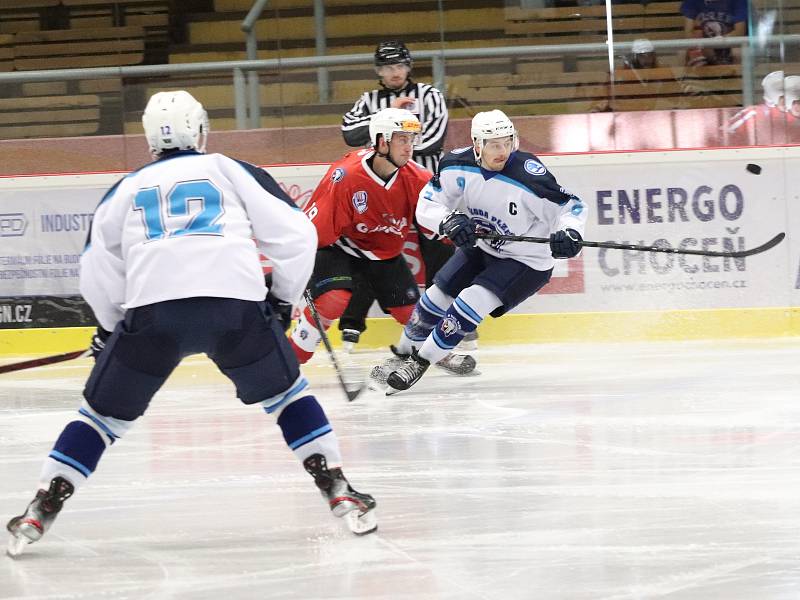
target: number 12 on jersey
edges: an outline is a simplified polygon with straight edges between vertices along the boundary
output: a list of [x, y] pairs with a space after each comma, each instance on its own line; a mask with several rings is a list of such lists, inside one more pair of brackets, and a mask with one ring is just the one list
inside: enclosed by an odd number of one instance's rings
[[[206, 179], [178, 183], [163, 199], [159, 187], [141, 189], [134, 198], [134, 210], [141, 211], [142, 220], [145, 227], [147, 239], [151, 241], [171, 237], [203, 234], [220, 235], [224, 226], [215, 222], [223, 215], [222, 194], [219, 189]], [[165, 227], [164, 213], [172, 222], [178, 217], [179, 226], [171, 229]], [[192, 202], [200, 204], [200, 210], [192, 213], [191, 206]]]

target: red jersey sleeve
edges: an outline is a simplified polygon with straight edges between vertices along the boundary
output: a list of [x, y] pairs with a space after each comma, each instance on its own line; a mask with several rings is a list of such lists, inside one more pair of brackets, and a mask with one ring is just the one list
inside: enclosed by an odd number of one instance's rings
[[322, 248], [333, 244], [341, 235], [343, 229], [353, 220], [352, 207], [345, 186], [336, 175], [339, 164], [335, 163], [325, 175], [314, 191], [304, 212], [316, 227], [318, 235], [318, 248]]

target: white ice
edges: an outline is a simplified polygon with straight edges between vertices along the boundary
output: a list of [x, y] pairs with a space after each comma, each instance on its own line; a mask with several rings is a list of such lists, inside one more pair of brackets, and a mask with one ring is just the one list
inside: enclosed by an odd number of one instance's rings
[[[321, 351], [306, 371], [339, 436], [350, 482], [377, 497], [380, 531], [364, 538], [352, 537], [332, 515], [286, 446], [272, 418], [235, 400], [232, 386], [203, 358], [188, 359], [154, 400], [149, 412], [125, 438], [110, 448], [90, 482], [70, 499], [50, 532], [17, 560], [0, 556], [0, 598], [299, 599], [395, 600], [636, 599], [800, 599], [800, 339], [669, 343], [545, 345], [481, 348], [478, 377], [458, 378], [433, 370], [412, 390], [388, 398], [374, 391], [347, 404]], [[0, 516], [3, 522], [23, 510], [33, 494], [42, 459], [78, 404], [90, 361], [84, 360], [0, 377]], [[360, 352], [351, 358], [367, 368], [373, 358]]]

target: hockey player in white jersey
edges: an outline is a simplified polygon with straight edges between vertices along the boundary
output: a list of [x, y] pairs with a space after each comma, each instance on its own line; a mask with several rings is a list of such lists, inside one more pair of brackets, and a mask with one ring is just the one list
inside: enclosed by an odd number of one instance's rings
[[[118, 441], [145, 412], [152, 397], [185, 356], [204, 352], [233, 383], [243, 404], [256, 405], [275, 418], [285, 440], [315, 482], [335, 516], [345, 517], [353, 533], [362, 534], [376, 530], [373, 497], [353, 490], [342, 473], [340, 447], [324, 411], [311, 392], [285, 336], [290, 321], [292, 304], [298, 301], [312, 272], [317, 243], [316, 229], [265, 171], [222, 155], [203, 153], [209, 124], [204, 107], [185, 91], [156, 93], [143, 113], [143, 126], [155, 161], [123, 178], [105, 194], [95, 212], [89, 239], [81, 258], [80, 289], [100, 324], [91, 345], [96, 361], [83, 392], [84, 401], [60, 435], [41, 469], [38, 493], [22, 515], [10, 519], [8, 554], [15, 555], [44, 535], [68, 498], [91, 476], [106, 448]], [[267, 290], [260, 262], [259, 250], [273, 263], [272, 286]]]
[[[438, 173], [421, 192], [415, 215], [419, 223], [450, 238], [459, 249], [436, 275], [433, 286], [423, 293], [393, 352], [399, 356], [407, 356], [403, 364], [388, 375], [387, 382], [392, 391], [406, 390], [420, 379], [431, 363], [435, 363], [449, 352], [488, 315], [498, 318], [541, 289], [550, 279], [555, 259], [571, 258], [579, 253], [587, 215], [586, 207], [580, 199], [563, 188], [535, 155], [518, 150], [518, 136], [513, 124], [501, 110], [477, 113], [471, 126], [472, 146], [453, 150], [441, 162]], [[477, 238], [476, 233], [549, 237], [550, 245], [524, 242], [510, 242]]]

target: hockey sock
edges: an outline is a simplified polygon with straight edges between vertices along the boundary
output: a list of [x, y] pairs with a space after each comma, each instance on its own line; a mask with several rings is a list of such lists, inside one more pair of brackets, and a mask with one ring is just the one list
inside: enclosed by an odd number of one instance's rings
[[[321, 335], [315, 324], [309, 308], [307, 306], [301, 314], [298, 322], [290, 337], [290, 344], [301, 365], [310, 359], [321, 340]], [[315, 304], [324, 328], [328, 329], [333, 321], [341, 316], [349, 303], [352, 294], [351, 290], [335, 289], [324, 293], [315, 300]]]
[[313, 454], [320, 454], [324, 455], [330, 468], [341, 467], [342, 461], [338, 441], [322, 408], [313, 395], [304, 395], [286, 405], [280, 412], [277, 422], [282, 431], [284, 439], [297, 458], [302, 462]]
[[446, 313], [446, 307], [452, 302], [452, 298], [446, 295], [434, 285], [425, 292], [417, 303], [403, 331], [397, 345], [397, 350], [403, 354], [410, 354], [412, 346], [419, 348], [439, 321]]
[[68, 423], [57, 440], [42, 468], [39, 485], [43, 490], [48, 488], [52, 479], [57, 476], [64, 477], [77, 488], [93, 473], [105, 449], [121, 437], [133, 425], [133, 421], [126, 421], [100, 415], [84, 400], [78, 411], [78, 418]]
[[486, 315], [502, 304], [498, 297], [492, 292], [477, 284], [463, 290], [448, 309], [445, 314], [439, 321], [419, 351], [420, 356], [433, 363], [437, 362], [449, 354], [452, 350], [463, 338], [466, 334], [474, 331]]
[[259, 403], [267, 414], [275, 414], [276, 418], [280, 416], [280, 414], [286, 406], [303, 396], [308, 395], [308, 382], [304, 376], [300, 375], [286, 391], [264, 400]]

